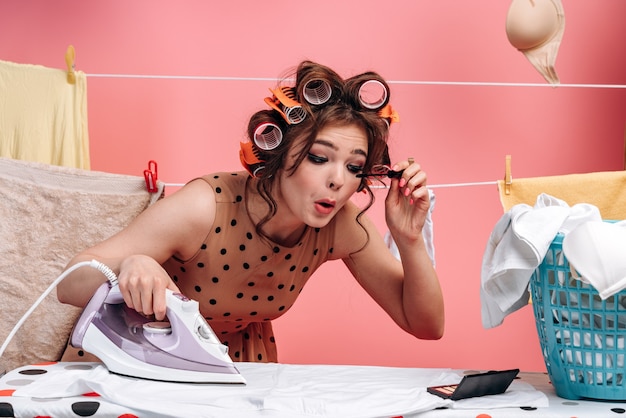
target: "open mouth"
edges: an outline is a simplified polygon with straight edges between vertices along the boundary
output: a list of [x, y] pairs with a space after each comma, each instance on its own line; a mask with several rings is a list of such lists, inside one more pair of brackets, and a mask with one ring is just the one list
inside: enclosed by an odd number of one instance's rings
[[325, 215], [332, 213], [335, 207], [335, 201], [321, 200], [315, 202], [316, 206], [318, 212]]

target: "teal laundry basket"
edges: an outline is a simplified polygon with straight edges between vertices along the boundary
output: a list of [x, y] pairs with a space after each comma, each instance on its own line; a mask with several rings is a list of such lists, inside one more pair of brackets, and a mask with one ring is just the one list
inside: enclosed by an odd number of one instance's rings
[[570, 270], [570, 266], [562, 250], [563, 235], [559, 233], [552, 243], [544, 259], [531, 277], [530, 290], [538, 335], [548, 374], [558, 396], [567, 399], [626, 400], [626, 290], [618, 293], [603, 301], [593, 287], [573, 277]]

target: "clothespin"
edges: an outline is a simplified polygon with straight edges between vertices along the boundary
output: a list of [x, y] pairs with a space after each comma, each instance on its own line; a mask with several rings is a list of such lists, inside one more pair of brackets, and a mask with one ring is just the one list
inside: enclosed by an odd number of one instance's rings
[[158, 179], [157, 164], [153, 159], [148, 162], [148, 169], [144, 170], [144, 176], [146, 183], [147, 190], [151, 193], [155, 193], [158, 191], [157, 182]]
[[76, 84], [75, 67], [75, 50], [73, 46], [69, 45], [66, 52], [65, 57], [67, 68], [68, 73], [67, 74], [67, 82], [70, 84]]
[[511, 155], [506, 155], [505, 160], [505, 179], [504, 177], [505, 193], [507, 195], [509, 195], [511, 191], [512, 180], [511, 171]]

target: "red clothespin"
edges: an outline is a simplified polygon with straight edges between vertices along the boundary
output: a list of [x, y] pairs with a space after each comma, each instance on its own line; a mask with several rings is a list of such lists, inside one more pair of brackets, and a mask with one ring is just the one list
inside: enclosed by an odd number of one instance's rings
[[144, 176], [146, 183], [147, 190], [151, 193], [155, 193], [158, 191], [157, 182], [158, 178], [157, 163], [153, 160], [148, 161], [148, 169], [144, 170]]

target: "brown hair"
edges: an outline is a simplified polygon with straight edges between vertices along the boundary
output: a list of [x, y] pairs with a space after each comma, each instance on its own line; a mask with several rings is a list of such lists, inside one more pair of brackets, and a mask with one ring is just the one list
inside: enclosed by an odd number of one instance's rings
[[[387, 155], [387, 145], [389, 122], [379, 115], [376, 109], [370, 109], [361, 105], [358, 91], [363, 82], [377, 80], [389, 91], [388, 85], [377, 73], [367, 72], [344, 80], [328, 67], [309, 61], [304, 61], [295, 70], [295, 85], [288, 91], [307, 114], [304, 120], [296, 124], [290, 124], [277, 109], [257, 111], [249, 120], [247, 132], [250, 141], [254, 143], [254, 134], [257, 127], [264, 123], [272, 123], [279, 127], [283, 135], [280, 145], [270, 150], [265, 150], [255, 147], [255, 152], [265, 167], [258, 176], [257, 191], [268, 204], [269, 212], [257, 225], [257, 229], [260, 233], [261, 226], [275, 215], [277, 207], [271, 194], [277, 172], [282, 169], [289, 173], [293, 173], [304, 159], [312, 146], [320, 130], [328, 126], [340, 126], [355, 125], [363, 129], [367, 136], [368, 148], [368, 156], [363, 170], [367, 172], [374, 165], [383, 163]], [[303, 88], [312, 80], [324, 80], [328, 85], [332, 92], [329, 100], [319, 105], [309, 103], [303, 96]], [[359, 189], [365, 191], [369, 196], [369, 201], [358, 217], [362, 215], [374, 202], [374, 196], [366, 179], [362, 179]], [[302, 145], [295, 151], [296, 157], [294, 164], [290, 167], [285, 167], [288, 152], [296, 142]], [[382, 105], [388, 104], [388, 98]]]

